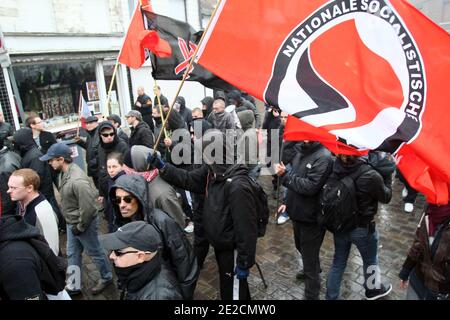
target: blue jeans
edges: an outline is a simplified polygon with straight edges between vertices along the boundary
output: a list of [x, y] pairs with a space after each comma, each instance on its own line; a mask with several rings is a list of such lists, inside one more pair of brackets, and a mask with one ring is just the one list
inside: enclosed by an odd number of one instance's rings
[[346, 267], [352, 243], [356, 246], [362, 258], [363, 262], [364, 275], [365, 281], [364, 286], [366, 290], [368, 289], [367, 284], [370, 284], [372, 275], [375, 271], [376, 282], [379, 283], [378, 258], [377, 252], [379, 236], [377, 231], [369, 232], [368, 228], [356, 228], [350, 232], [342, 234], [334, 234], [334, 240], [335, 250], [332, 267], [330, 269], [327, 281], [327, 285], [326, 300], [334, 300], [338, 298], [340, 293], [340, 288], [342, 277]]
[[80, 271], [80, 285], [81, 283], [81, 278], [82, 256], [83, 250], [86, 249], [86, 253], [90, 256], [100, 273], [102, 282], [109, 281], [112, 277], [112, 268], [102, 248], [98, 239], [98, 217], [96, 217], [84, 232], [78, 235], [74, 235], [71, 229], [72, 225], [67, 224], [67, 252], [69, 269], [72, 266], [78, 266]]

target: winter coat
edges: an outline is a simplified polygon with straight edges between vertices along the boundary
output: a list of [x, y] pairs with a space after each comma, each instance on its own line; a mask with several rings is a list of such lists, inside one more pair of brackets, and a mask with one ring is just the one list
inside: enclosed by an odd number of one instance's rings
[[5, 122], [0, 122], [0, 140], [4, 140], [8, 137], [13, 136], [14, 132], [13, 128], [9, 123]]
[[237, 249], [237, 265], [245, 270], [252, 267], [255, 262], [255, 256], [257, 236], [257, 215], [253, 191], [248, 181], [248, 170], [245, 166], [239, 165], [229, 166], [223, 175], [214, 175], [210, 173], [207, 165], [202, 165], [200, 168], [188, 171], [166, 164], [165, 168], [160, 171], [161, 176], [170, 183], [185, 190], [200, 194], [205, 194], [205, 198], [203, 214], [203, 223], [207, 239], [216, 250], [232, 250]]
[[13, 202], [7, 191], [9, 189], [8, 185], [8, 181], [11, 174], [12, 173], [6, 172], [1, 172], [0, 170], [0, 202], [1, 200], [0, 207], [0, 217], [8, 215], [14, 215], [16, 211], [16, 202]]
[[410, 284], [422, 299], [432, 299], [435, 297], [425, 296], [435, 293], [450, 294], [450, 220], [448, 219], [437, 228], [436, 236], [431, 246], [429, 240], [429, 233], [427, 225], [428, 216], [424, 215], [422, 218], [416, 231], [415, 238], [400, 273], [400, 279], [405, 280], [410, 279]]
[[320, 211], [319, 194], [330, 173], [332, 165], [331, 153], [323, 146], [317, 142], [313, 142], [308, 145], [302, 144], [298, 146], [297, 153], [292, 162], [292, 170], [284, 174], [280, 179], [281, 183], [288, 189], [286, 199], [286, 204], [289, 215], [292, 220], [304, 223], [317, 223], [317, 215]]
[[129, 139], [129, 146], [130, 148], [136, 145], [141, 145], [146, 146], [150, 148], [153, 148], [154, 140], [153, 133], [145, 122], [141, 121], [140, 121], [136, 127], [132, 127], [131, 130], [131, 135]]
[[220, 113], [211, 112], [207, 120], [212, 124], [213, 128], [223, 131], [227, 130], [228, 129], [235, 129], [235, 123], [233, 117], [230, 113], [229, 113], [225, 111]]
[[115, 222], [118, 227], [132, 221], [144, 220], [153, 225], [160, 232], [163, 242], [162, 257], [164, 261], [170, 262], [170, 266], [175, 273], [184, 299], [192, 299], [199, 272], [195, 255], [191, 245], [182, 228], [166, 213], [158, 209], [151, 208], [147, 199], [147, 190], [145, 181], [143, 177], [136, 175], [123, 175], [116, 180], [115, 185], [110, 189], [110, 195], [112, 199], [115, 195], [115, 191], [118, 187], [135, 196], [140, 204], [141, 212], [132, 216], [133, 220], [129, 219], [125, 219], [121, 216], [119, 208], [115, 203], [113, 209], [115, 213]]
[[129, 136], [120, 128], [116, 131], [118, 131], [118, 134], [117, 134], [119, 138], [123, 140], [128, 146], [129, 142]]
[[[153, 208], [159, 209], [165, 212], [176, 221], [181, 228], [185, 228], [185, 215], [182, 209], [180, 201], [177, 196], [176, 191], [173, 187], [161, 178], [158, 176], [148, 183], [148, 198], [150, 201]], [[149, 153], [153, 152], [152, 149], [142, 146], [134, 146], [131, 150], [131, 157], [134, 169], [139, 172], [147, 171], [147, 162], [146, 160]]]
[[[148, 125], [152, 132], [154, 128], [154, 126], [152, 114], [152, 101], [151, 99], [148, 95], [144, 94], [139, 96], [138, 97], [133, 109], [138, 111], [141, 113], [143, 121]], [[136, 104], [138, 102], [142, 103], [140, 107], [139, 108]]]
[[0, 172], [5, 172], [10, 173], [21, 168], [21, 157], [16, 153], [12, 151], [11, 151], [6, 147], [4, 147], [0, 152]]
[[237, 105], [236, 112], [238, 113], [245, 110], [249, 110], [253, 112], [255, 119], [255, 127], [257, 128], [261, 128], [261, 116], [257, 109], [255, 105], [249, 101], [243, 98], [241, 98], [241, 102], [240, 100], [238, 107]]
[[32, 237], [36, 237], [40, 235], [39, 230], [35, 227], [26, 223], [21, 216], [15, 215], [11, 216], [0, 218], [0, 300], [46, 300], [46, 296], [42, 289], [40, 277], [43, 267], [41, 259], [35, 249], [26, 241], [21, 241]]
[[135, 292], [129, 292], [124, 296], [124, 300], [182, 300], [183, 296], [179, 286], [178, 281], [172, 270], [166, 264], [162, 263], [161, 265], [161, 269], [157, 275], [143, 287]]
[[[106, 197], [108, 193], [108, 182], [109, 176], [107, 170], [107, 158], [109, 154], [113, 152], [117, 152], [125, 156], [129, 149], [127, 144], [122, 140], [118, 137], [117, 132], [112, 123], [107, 121], [101, 123], [98, 128], [98, 132], [100, 141], [98, 152], [98, 170], [99, 186], [99, 190], [100, 196]], [[108, 144], [103, 143], [102, 139], [100, 135], [101, 131], [107, 128], [113, 129], [115, 134], [113, 142]]]
[[21, 156], [22, 156], [21, 165], [22, 168], [29, 168], [34, 170], [38, 174], [40, 178], [40, 182], [39, 191], [48, 199], [54, 198], [53, 182], [52, 177], [51, 168], [46, 161], [40, 161], [39, 159], [43, 154], [39, 150], [33, 138], [32, 134], [32, 130], [28, 128], [23, 128], [14, 133], [14, 140], [16, 145], [19, 149]]
[[179, 113], [188, 127], [190, 126], [192, 119], [192, 110], [186, 107], [186, 103], [184, 97], [180, 96], [178, 96], [176, 101], [180, 104], [180, 106]]
[[[386, 185], [382, 177], [376, 170], [372, 169], [360, 175], [355, 181], [356, 197], [358, 208], [358, 213], [357, 224], [361, 227], [366, 227], [369, 223], [373, 221], [378, 209], [378, 202], [385, 203], [389, 203], [392, 196], [392, 190], [389, 179]], [[337, 175], [339, 179], [356, 171], [362, 165], [366, 165], [365, 159], [361, 158], [353, 165], [345, 167], [341, 165], [340, 159], [336, 159], [333, 165], [333, 175]]]
[[87, 132], [88, 133], [86, 141], [81, 140], [77, 143], [86, 150], [86, 154], [87, 172], [88, 176], [97, 178], [98, 166], [98, 150], [100, 142], [98, 131], [98, 127], [93, 130]]
[[93, 184], [83, 171], [75, 164], [71, 162], [67, 172], [60, 172], [58, 176], [58, 189], [61, 196], [61, 203], [62, 213], [68, 225], [76, 226], [78, 230], [83, 232], [88, 228], [90, 224], [95, 218], [100, 207], [96, 200], [98, 196], [98, 192]]

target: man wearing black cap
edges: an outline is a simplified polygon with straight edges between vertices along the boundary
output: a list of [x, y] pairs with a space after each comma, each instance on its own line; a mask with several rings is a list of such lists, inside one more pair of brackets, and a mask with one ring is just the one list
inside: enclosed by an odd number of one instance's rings
[[128, 144], [129, 142], [129, 138], [127, 134], [120, 128], [121, 126], [121, 119], [118, 115], [114, 114], [113, 114], [109, 116], [108, 115], [107, 120], [111, 121], [116, 130], [117, 134], [117, 136]]
[[98, 177], [97, 173], [98, 169], [98, 148], [100, 142], [97, 127], [98, 129], [98, 118], [95, 116], [88, 116], [85, 121], [88, 134], [87, 138], [79, 137], [75, 139], [77, 144], [78, 144], [86, 150], [86, 154], [87, 172], [88, 176], [92, 177], [95, 185], [98, 189]]
[[231, 114], [225, 111], [226, 103], [226, 99], [225, 94], [221, 91], [216, 93], [215, 99], [213, 103], [213, 113], [212, 111], [207, 120], [212, 124], [213, 128], [223, 131], [230, 129], [235, 129], [235, 123], [233, 118]]
[[[54, 170], [59, 171], [58, 176], [58, 189], [61, 196], [61, 201], [62, 211], [67, 223], [67, 238], [68, 274], [68, 281], [66, 289], [69, 294], [77, 294], [81, 292], [81, 278], [82, 256], [83, 250], [86, 249], [86, 253], [90, 256], [100, 273], [101, 277], [100, 281], [91, 289], [92, 294], [100, 294], [108, 285], [112, 284], [112, 276], [111, 267], [104, 254], [98, 240], [98, 216], [99, 205], [96, 200], [98, 196], [98, 192], [86, 175], [76, 164], [72, 163], [71, 149], [65, 143], [56, 143], [49, 148], [48, 152], [44, 156], [40, 157], [40, 161], [47, 161]], [[79, 281], [75, 280], [69, 271], [73, 272], [78, 269]]]
[[129, 139], [129, 146], [130, 148], [135, 145], [143, 145], [148, 147], [153, 148], [154, 139], [153, 134], [148, 125], [142, 120], [142, 116], [140, 112], [135, 110], [130, 110], [126, 116], [125, 116], [128, 124], [131, 128], [131, 135]]
[[151, 225], [143, 221], [136, 221], [127, 224], [120, 228], [114, 233], [107, 234], [101, 237], [101, 243], [106, 250], [111, 251], [109, 257], [113, 262], [115, 271], [118, 277], [122, 291], [121, 300], [183, 300], [178, 281], [173, 271], [167, 267], [167, 264], [163, 262], [160, 251], [162, 250], [162, 242], [158, 231]]

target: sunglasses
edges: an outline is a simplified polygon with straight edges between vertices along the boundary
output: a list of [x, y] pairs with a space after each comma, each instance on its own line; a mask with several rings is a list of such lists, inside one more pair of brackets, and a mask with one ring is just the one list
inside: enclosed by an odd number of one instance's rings
[[133, 201], [134, 197], [130, 196], [125, 196], [123, 197], [117, 197], [113, 199], [114, 204], [115, 204], [119, 205], [122, 201], [122, 199], [125, 203], [129, 204]]
[[104, 137], [108, 137], [108, 136], [112, 137], [116, 134], [113, 132], [111, 133], [102, 133], [100, 134]]
[[129, 253], [137, 253], [140, 251], [127, 251], [123, 252], [118, 250], [113, 250], [114, 254], [118, 257], [122, 256]]

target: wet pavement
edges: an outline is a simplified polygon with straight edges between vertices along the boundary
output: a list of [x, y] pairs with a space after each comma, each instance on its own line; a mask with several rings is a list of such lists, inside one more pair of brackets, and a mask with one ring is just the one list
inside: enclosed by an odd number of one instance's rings
[[[282, 225], [275, 225], [275, 217], [271, 216], [265, 237], [258, 239], [257, 254], [256, 259], [261, 268], [268, 287], [264, 287], [256, 266], [252, 267], [249, 279], [250, 289], [253, 299], [270, 300], [300, 300], [304, 298], [304, 282], [296, 280], [295, 276], [299, 268], [297, 252], [294, 245], [292, 226], [290, 221]], [[401, 197], [402, 184], [395, 180], [394, 185], [394, 194], [390, 203], [386, 205], [380, 205], [377, 217], [377, 228], [380, 236], [379, 247], [379, 260], [383, 283], [392, 283], [393, 289], [391, 294], [382, 299], [393, 300], [405, 299], [406, 291], [399, 288], [399, 280], [397, 276], [411, 243], [425, 203], [423, 197], [419, 195], [412, 214], [408, 214], [403, 211], [403, 203]], [[341, 286], [341, 298], [345, 300], [359, 300], [364, 299], [362, 260], [353, 245]], [[219, 279], [213, 251], [211, 248], [200, 275], [194, 298], [198, 300], [219, 300]], [[94, 286], [99, 277], [97, 270], [88, 257], [83, 255], [83, 294], [73, 298], [103, 300], [118, 299], [118, 290], [112, 285], [101, 294], [93, 297], [87, 289]], [[327, 232], [321, 249], [322, 285], [320, 298], [324, 299], [326, 278], [333, 258], [334, 248], [332, 235]], [[260, 180], [269, 197], [272, 215], [275, 213], [276, 201], [272, 196], [271, 189], [271, 176], [262, 176]], [[106, 232], [106, 224], [103, 219], [101, 226], [102, 233]], [[65, 245], [65, 237], [62, 237], [62, 249]], [[190, 239], [194, 238], [189, 234]]]

